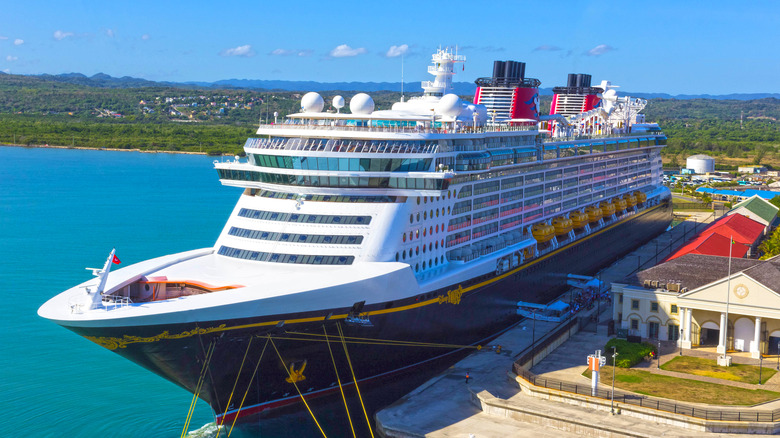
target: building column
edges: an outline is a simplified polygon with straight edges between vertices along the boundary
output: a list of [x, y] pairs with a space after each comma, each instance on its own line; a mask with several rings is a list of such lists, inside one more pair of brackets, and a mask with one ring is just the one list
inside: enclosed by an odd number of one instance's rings
[[727, 322], [725, 313], [721, 313], [720, 317], [719, 336], [719, 342], [716, 351], [720, 354], [726, 354], [726, 338]]
[[761, 317], [755, 317], [754, 337], [750, 349], [752, 358], [759, 358], [761, 353], [760, 350], [760, 343], [761, 339], [760, 338], [761, 334], [760, 330], [761, 326]]
[[685, 307], [683, 315], [683, 335], [681, 345], [682, 348], [690, 349], [692, 346], [691, 338], [692, 339], [691, 333], [692, 323], [692, 309]]

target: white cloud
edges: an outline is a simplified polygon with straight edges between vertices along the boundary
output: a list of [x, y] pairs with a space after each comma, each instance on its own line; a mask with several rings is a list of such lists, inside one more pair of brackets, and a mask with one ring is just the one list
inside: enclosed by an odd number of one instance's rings
[[255, 55], [255, 52], [252, 50], [251, 45], [244, 45], [233, 48], [225, 49], [220, 52], [220, 56], [225, 56], [225, 57], [229, 56], [250, 57]]
[[10, 74], [10, 70], [11, 69], [7, 68], [2, 71], [5, 73]]
[[307, 49], [303, 50], [298, 51], [297, 56], [302, 57], [307, 57], [312, 55], [313, 54], [313, 50]]
[[394, 45], [390, 47], [385, 55], [386, 57], [391, 58], [401, 56], [407, 53], [409, 49], [409, 47], [407, 44], [403, 44], [398, 46]]
[[56, 40], [60, 41], [66, 38], [74, 36], [75, 35], [71, 32], [65, 32], [60, 30], [56, 30], [53, 34], [53, 36]]
[[113, 30], [109, 28], [108, 30], [107, 28], [105, 32], [108, 37], [113, 38], [114, 36], [114, 32]]
[[24, 44], [24, 40], [22, 39], [18, 39], [18, 38], [14, 40], [14, 45], [18, 45], [17, 46]]
[[5, 36], [0, 35], [0, 40], [7, 40], [10, 38]]
[[13, 56], [9, 55], [6, 56], [6, 61], [8, 61], [12, 62], [18, 60], [18, 57]]
[[348, 45], [344, 44], [338, 46], [332, 50], [329, 55], [336, 58], [343, 57], [353, 57], [362, 54], [364, 54], [368, 51], [364, 48], [356, 48], [354, 49]]
[[532, 51], [558, 51], [562, 50], [561, 48], [553, 45], [542, 45], [537, 47]]
[[292, 55], [296, 52], [294, 50], [290, 50], [279, 48], [278, 48], [269, 53], [269, 54], [275, 56], [287, 56]]
[[587, 52], [585, 53], [589, 56], [599, 56], [609, 52], [615, 50], [614, 48], [608, 45], [602, 44], [595, 47]]
[[150, 39], [151, 38], [149, 34], [143, 34], [141, 37], [142, 40], [146, 41]]

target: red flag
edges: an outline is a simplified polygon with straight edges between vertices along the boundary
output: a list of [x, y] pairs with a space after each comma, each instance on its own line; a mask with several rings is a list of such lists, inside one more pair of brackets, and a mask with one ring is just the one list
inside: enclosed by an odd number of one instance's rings
[[120, 264], [121, 262], [116, 255], [114, 255], [112, 261], [112, 263], [116, 264]]

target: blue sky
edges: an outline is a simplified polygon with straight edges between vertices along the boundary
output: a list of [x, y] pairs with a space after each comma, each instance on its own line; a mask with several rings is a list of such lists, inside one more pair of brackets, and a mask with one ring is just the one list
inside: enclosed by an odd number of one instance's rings
[[425, 71], [431, 53], [439, 46], [458, 46], [468, 61], [455, 80], [463, 82], [491, 74], [493, 59], [526, 61], [526, 76], [540, 78], [543, 88], [564, 84], [567, 73], [591, 73], [595, 83], [607, 78], [627, 91], [664, 92], [675, 94], [780, 92], [780, 2], [776, 1], [585, 1], [503, 2], [453, 1], [446, 2], [397, 0], [392, 2], [352, 1], [186, 1], [18, 1], [0, 0], [0, 70], [18, 74], [100, 73], [173, 81], [213, 81], [230, 78], [335, 81], [400, 81], [402, 52], [406, 81], [430, 79]]

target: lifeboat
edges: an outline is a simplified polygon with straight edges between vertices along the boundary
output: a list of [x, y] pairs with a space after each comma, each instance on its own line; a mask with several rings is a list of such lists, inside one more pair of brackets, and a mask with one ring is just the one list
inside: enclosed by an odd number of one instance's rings
[[555, 235], [555, 228], [552, 226], [545, 223], [537, 223], [532, 226], [532, 235], [537, 242], [542, 243], [547, 242], [552, 239]]
[[572, 230], [573, 226], [573, 221], [569, 218], [565, 216], [560, 216], [553, 219], [552, 224], [554, 228], [556, 236], [560, 236], [568, 234]]
[[622, 196], [622, 198], [626, 203], [629, 208], [634, 206], [637, 204], [637, 200], [635, 196], [631, 193], [627, 193]]
[[612, 216], [615, 212], [616, 208], [615, 204], [609, 201], [604, 201], [600, 202], [599, 207], [601, 210], [604, 216], [609, 217], [607, 216]]
[[602, 217], [603, 215], [602, 211], [599, 207], [595, 205], [590, 205], [592, 206], [588, 206], [585, 210], [585, 214], [586, 213], [590, 222], [595, 222], [599, 221]]
[[642, 203], [646, 202], [647, 198], [646, 194], [640, 191], [634, 191], [633, 194], [637, 201], [637, 203]]
[[575, 211], [569, 214], [572, 223], [574, 228], [582, 228], [589, 223], [589, 215], [585, 212], [579, 211]]
[[627, 202], [623, 199], [619, 197], [615, 197], [617, 198], [613, 198], [612, 203], [615, 207], [616, 211], [622, 211], [626, 210], [627, 206]]

